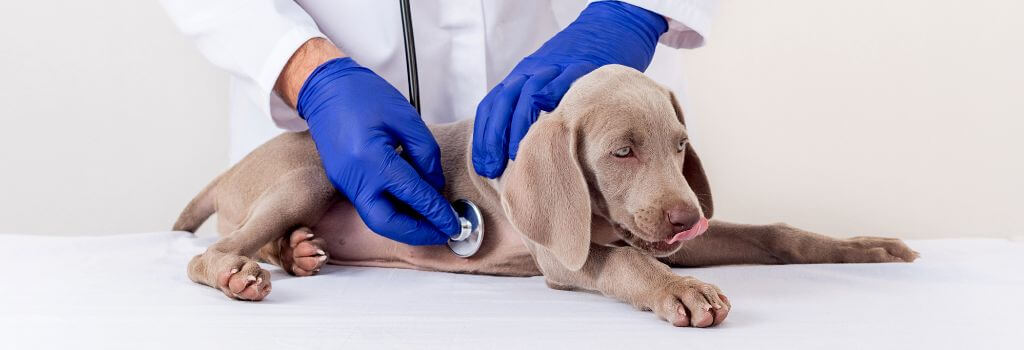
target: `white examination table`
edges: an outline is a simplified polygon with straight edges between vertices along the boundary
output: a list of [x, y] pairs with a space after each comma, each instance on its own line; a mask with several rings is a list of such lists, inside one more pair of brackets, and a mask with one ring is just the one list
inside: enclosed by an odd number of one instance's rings
[[273, 349], [669, 349], [1024, 349], [1024, 242], [1005, 240], [920, 240], [907, 242], [923, 256], [914, 264], [739, 266], [675, 270], [721, 286], [735, 306], [726, 323], [711, 329], [675, 328], [649, 313], [600, 295], [548, 289], [541, 278], [490, 277], [393, 269], [326, 266], [318, 276], [295, 278], [272, 266], [273, 290], [267, 300], [258, 303], [229, 300], [219, 291], [189, 282], [184, 271], [190, 257], [204, 250], [213, 238], [195, 238], [180, 231], [77, 238], [0, 234], [0, 264], [5, 270], [0, 287], [0, 349], [64, 348]]

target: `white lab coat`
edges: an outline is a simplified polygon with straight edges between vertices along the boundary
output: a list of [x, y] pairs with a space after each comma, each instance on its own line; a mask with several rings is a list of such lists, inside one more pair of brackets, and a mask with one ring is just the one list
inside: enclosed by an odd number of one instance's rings
[[[204, 56], [214, 64], [230, 73], [230, 157], [234, 162], [283, 129], [297, 131], [306, 129], [305, 123], [273, 90], [278, 75], [295, 50], [312, 37], [326, 37], [348, 55], [380, 75], [403, 93], [408, 91], [399, 1], [373, 0], [319, 1], [305, 0], [162, 0], [163, 5], [181, 31], [194, 40]], [[411, 0], [411, 9], [419, 71], [422, 117], [430, 124], [474, 117], [476, 106], [490, 88], [499, 83], [519, 61], [572, 21], [587, 4], [588, 0]], [[660, 37], [660, 43], [675, 48], [694, 48], [702, 45], [709, 29], [715, 0], [626, 0], [633, 4], [665, 16], [669, 21], [669, 31]], [[661, 48], [647, 72], [658, 80], [680, 90], [678, 67], [681, 62], [675, 51]]]

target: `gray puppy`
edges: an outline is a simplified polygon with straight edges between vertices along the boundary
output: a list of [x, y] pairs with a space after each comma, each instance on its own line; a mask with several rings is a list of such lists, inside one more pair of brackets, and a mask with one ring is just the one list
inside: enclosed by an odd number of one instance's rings
[[867, 237], [836, 239], [780, 224], [748, 225], [711, 221], [706, 234], [699, 235], [713, 213], [712, 195], [701, 162], [688, 140], [682, 110], [672, 93], [636, 70], [611, 64], [578, 79], [555, 111], [542, 116], [521, 142], [519, 154], [497, 181], [475, 175], [469, 154], [473, 124], [469, 121], [430, 127], [440, 146], [447, 186], [443, 194], [450, 200], [465, 198], [479, 204], [488, 231], [480, 251], [470, 259], [457, 258], [443, 246], [412, 247], [378, 236], [363, 224], [353, 207], [329, 183], [309, 133], [285, 133], [265, 143], [206, 187], [183, 211], [173, 229], [193, 232], [213, 213], [218, 212], [221, 239], [189, 262], [188, 275], [193, 281], [217, 288], [232, 298], [255, 301], [265, 298], [271, 291], [270, 274], [258, 266], [256, 258], [279, 266], [297, 276], [315, 275], [324, 264], [409, 268], [438, 271], [515, 276], [543, 275], [550, 288], [593, 290], [650, 311], [676, 326], [703, 327], [720, 324], [728, 315], [731, 303], [717, 286], [673, 273], [670, 268], [738, 264], [911, 262], [919, 255], [898, 239]]

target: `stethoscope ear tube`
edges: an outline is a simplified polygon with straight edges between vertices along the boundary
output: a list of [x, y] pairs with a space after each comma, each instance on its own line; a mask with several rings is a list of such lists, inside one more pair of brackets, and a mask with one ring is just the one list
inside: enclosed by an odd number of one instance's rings
[[413, 32], [409, 0], [400, 0], [400, 5], [406, 61], [409, 99], [411, 104], [416, 110], [418, 114], [421, 113], [418, 84], [417, 64], [416, 60], [414, 36]]

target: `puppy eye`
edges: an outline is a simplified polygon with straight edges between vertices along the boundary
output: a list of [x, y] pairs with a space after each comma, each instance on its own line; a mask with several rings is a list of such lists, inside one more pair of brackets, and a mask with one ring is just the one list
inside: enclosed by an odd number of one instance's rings
[[677, 145], [677, 152], [681, 152], [686, 149], [685, 148], [688, 140], [684, 139], [684, 140], [679, 141]]
[[612, 153], [615, 157], [624, 158], [629, 156], [633, 153], [630, 147], [624, 147], [616, 150]]

